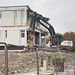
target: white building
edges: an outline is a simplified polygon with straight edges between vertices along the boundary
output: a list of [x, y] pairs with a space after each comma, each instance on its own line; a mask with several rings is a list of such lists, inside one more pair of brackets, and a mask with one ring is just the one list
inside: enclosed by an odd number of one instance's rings
[[[5, 43], [14, 45], [25, 46], [28, 44], [28, 33], [29, 27], [31, 20], [31, 16], [28, 12], [27, 10], [30, 9], [29, 6], [9, 6], [5, 7], [0, 7], [0, 42], [5, 42]], [[46, 40], [45, 37], [47, 33], [47, 32], [45, 29], [44, 32], [41, 28], [39, 23], [36, 23], [35, 36], [33, 42], [35, 44], [42, 45], [42, 44], [46, 44]], [[43, 36], [44, 36], [44, 38], [40, 37]], [[43, 43], [42, 42], [43, 39]]]

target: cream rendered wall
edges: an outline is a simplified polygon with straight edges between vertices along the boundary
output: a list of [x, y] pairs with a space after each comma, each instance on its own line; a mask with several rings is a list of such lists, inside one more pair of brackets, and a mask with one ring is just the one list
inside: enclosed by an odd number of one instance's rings
[[20, 43], [19, 38], [19, 31], [14, 31], [10, 30], [12, 31], [7, 31], [7, 38], [5, 38], [5, 42], [8, 44], [19, 45], [19, 41]]
[[4, 42], [5, 41], [4, 36], [5, 38], [5, 35], [3, 30], [1, 31], [0, 29], [0, 42]]
[[[21, 6], [17, 7], [16, 6], [14, 7], [4, 7], [0, 8], [0, 10], [2, 13], [2, 18], [0, 20], [0, 42], [6, 42], [7, 44], [20, 45], [20, 46], [25, 45], [26, 47], [27, 41], [27, 31], [29, 27], [29, 25], [27, 23], [27, 11], [28, 7], [24, 6], [22, 6], [20, 7]], [[21, 34], [20, 30], [25, 30], [25, 37], [23, 38], [21, 38]], [[7, 31], [7, 39], [5, 36], [5, 31]]]
[[21, 16], [22, 26], [23, 26], [27, 25], [24, 23], [27, 23], [27, 12], [23, 10], [22, 12], [21, 10]]
[[[22, 20], [20, 19], [22, 19], [21, 15], [21, 11], [16, 11], [15, 15], [13, 16], [15, 16], [14, 20], [15, 18], [14, 22], [15, 20], [15, 26], [21, 26]], [[14, 12], [15, 12], [15, 11], [14, 10]]]
[[21, 37], [21, 31], [20, 34], [20, 45], [22, 45], [26, 46], [27, 44], [27, 30], [25, 30], [25, 37]]
[[[0, 10], [2, 13], [2, 19], [1, 18], [0, 21], [0, 26], [26, 26], [27, 22], [27, 11], [28, 7], [24, 6], [22, 7], [6, 7], [0, 8]], [[1, 20], [2, 20], [2, 24], [1, 25]], [[16, 16], [17, 14], [17, 18]], [[17, 13], [16, 14], [16, 12], [17, 12]]]
[[11, 30], [12, 31], [7, 31], [7, 38], [5, 38], [5, 42], [8, 44], [10, 44], [22, 46], [22, 45], [25, 46], [26, 46], [27, 42], [27, 34], [25, 29], [25, 37], [23, 37], [22, 39], [21, 34], [20, 30], [15, 31], [17, 30], [13, 31]]
[[[29, 27], [0, 27], [0, 34], [1, 32], [0, 38], [0, 42], [6, 42], [8, 44], [19, 45], [20, 46], [25, 45], [26, 47], [27, 43], [27, 31]], [[25, 37], [23, 38], [21, 38], [21, 32], [19, 31], [24, 30], [25, 30]], [[5, 36], [5, 30], [7, 30], [7, 39]]]
[[14, 26], [14, 11], [2, 11], [2, 26]]

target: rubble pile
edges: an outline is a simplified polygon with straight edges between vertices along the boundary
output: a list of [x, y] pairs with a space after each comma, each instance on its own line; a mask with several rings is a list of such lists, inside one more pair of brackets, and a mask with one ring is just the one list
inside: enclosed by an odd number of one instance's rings
[[[35, 53], [9, 53], [8, 56], [8, 71], [10, 72], [7, 72], [11, 75], [14, 73], [18, 73], [29, 72], [37, 70], [36, 69], [36, 57]], [[5, 72], [5, 59], [3, 58], [4, 59], [0, 59], [1, 60], [0, 65], [0, 73], [3, 73], [2, 74], [3, 75]], [[0, 58], [1, 58], [5, 55], [2, 54], [2, 55]], [[0, 54], [0, 55], [1, 55], [1, 54]], [[1, 75], [1, 74], [0, 74], [0, 75]]]
[[[28, 52], [30, 53], [26, 52], [23, 53], [19, 52], [15, 53], [17, 52], [11, 52], [9, 53], [8, 54], [8, 71], [9, 75], [13, 75], [15, 73], [23, 73], [32, 72], [37, 70], [36, 65], [36, 52]], [[5, 56], [4, 58], [4, 53], [0, 53], [0, 75], [4, 75], [5, 73], [5, 58], [4, 60]], [[45, 60], [47, 60], [49, 55], [50, 57], [51, 55], [51, 60], [53, 60], [54, 56], [54, 53], [49, 52], [45, 52], [39, 51], [38, 55], [39, 54], [38, 58], [39, 60], [39, 67], [40, 65], [40, 55], [43, 55]], [[72, 54], [67, 54], [67, 57], [69, 57], [67, 60], [69, 67], [69, 69], [73, 69], [73, 65], [72, 62], [73, 62], [72, 58]], [[61, 56], [65, 58], [65, 70], [66, 68], [66, 54], [64, 53], [58, 54], [60, 53], [56, 53], [56, 56]], [[51, 62], [51, 66], [50, 66], [53, 71], [52, 61]]]

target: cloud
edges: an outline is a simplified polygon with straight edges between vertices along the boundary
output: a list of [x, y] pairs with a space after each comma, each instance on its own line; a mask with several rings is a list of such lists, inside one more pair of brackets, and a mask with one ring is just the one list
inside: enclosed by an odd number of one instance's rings
[[0, 0], [0, 6], [6, 6], [11, 5], [9, 6], [14, 5], [12, 6], [17, 5], [28, 5], [35, 11], [36, 11], [46, 17], [49, 17], [50, 19], [50, 21], [49, 21], [52, 25], [54, 27], [55, 31], [59, 33], [59, 32], [62, 33], [63, 33], [67, 31], [75, 31], [75, 25], [74, 27], [75, 23], [75, 20], [74, 22], [75, 18], [75, 0]]

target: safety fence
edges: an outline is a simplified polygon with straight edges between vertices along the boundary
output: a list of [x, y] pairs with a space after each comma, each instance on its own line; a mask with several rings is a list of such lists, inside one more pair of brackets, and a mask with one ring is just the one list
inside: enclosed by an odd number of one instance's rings
[[[75, 75], [75, 53], [69, 52], [65, 50], [53, 49], [44, 48], [30, 47], [24, 47], [24, 50], [12, 50], [14, 51], [8, 50], [8, 45], [5, 43], [0, 42], [0, 44], [4, 44], [5, 46], [4, 50], [6, 51], [4, 52], [5, 51], [1, 52], [0, 50], [0, 75], [20, 75], [18, 74], [23, 75], [21, 74], [27, 75], [28, 72], [29, 74], [30, 75], [47, 75], [45, 74], [50, 75]], [[3, 54], [3, 59], [2, 57]]]

